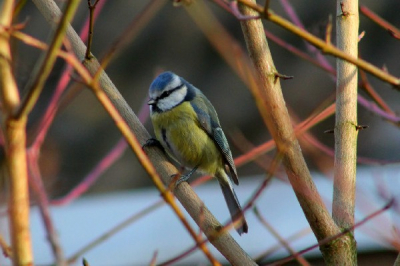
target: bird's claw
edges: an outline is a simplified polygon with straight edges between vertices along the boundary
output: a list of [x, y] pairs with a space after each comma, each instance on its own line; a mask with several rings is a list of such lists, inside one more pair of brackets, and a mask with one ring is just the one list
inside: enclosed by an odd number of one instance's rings
[[164, 148], [158, 140], [154, 138], [150, 138], [150, 140], [149, 138], [143, 146], [142, 145], [142, 150], [146, 149], [144, 148], [153, 147], [157, 147], [161, 149], [163, 151], [165, 151]]

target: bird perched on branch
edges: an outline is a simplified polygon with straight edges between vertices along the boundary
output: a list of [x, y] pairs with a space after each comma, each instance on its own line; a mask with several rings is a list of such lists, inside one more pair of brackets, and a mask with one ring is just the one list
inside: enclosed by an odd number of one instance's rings
[[[238, 224], [236, 228], [239, 234], [248, 233], [248, 226], [243, 214], [240, 204], [234, 191], [232, 182], [238, 185], [238, 177], [228, 142], [218, 120], [217, 114], [213, 106], [203, 93], [198, 89], [179, 76], [171, 72], [164, 72], [157, 77], [152, 83], [149, 90], [150, 99], [148, 103], [150, 106], [150, 114], [157, 140], [168, 154], [181, 165], [190, 170], [188, 174], [181, 176], [176, 185], [187, 180], [196, 170], [214, 176], [218, 180], [231, 215], [232, 221]], [[231, 176], [226, 172], [228, 167]]]

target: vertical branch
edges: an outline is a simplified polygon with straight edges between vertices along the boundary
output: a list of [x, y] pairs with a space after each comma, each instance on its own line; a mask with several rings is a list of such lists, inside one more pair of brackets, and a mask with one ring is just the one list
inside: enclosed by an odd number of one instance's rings
[[20, 103], [20, 99], [16, 82], [13, 76], [11, 65], [12, 58], [9, 42], [10, 36], [8, 30], [11, 26], [14, 1], [7, 0], [2, 3], [0, 17], [0, 25], [4, 26], [5, 30], [0, 33], [0, 77], [1, 99], [3, 107], [5, 142], [8, 172], [10, 181], [9, 214], [12, 244], [13, 262], [14, 265], [31, 265], [33, 261], [31, 242], [31, 238], [29, 228], [29, 198], [27, 168], [26, 153], [26, 117], [18, 119], [12, 117], [13, 112], [17, 109]]
[[[331, 217], [322, 201], [309, 172], [291, 124], [291, 120], [287, 111], [280, 86], [279, 75], [276, 70], [271, 56], [265, 36], [261, 20], [252, 20], [240, 21], [248, 50], [254, 66], [259, 83], [259, 88], [252, 89], [257, 104], [272, 136], [276, 142], [277, 147], [279, 152], [283, 153], [283, 163], [285, 167], [287, 175], [305, 215], [313, 231], [320, 244], [320, 248], [327, 265], [348, 265], [349, 261], [353, 265], [355, 254], [351, 241], [343, 241], [343, 238], [333, 241], [332, 237], [339, 234], [339, 228]], [[242, 4], [241, 9], [245, 17], [258, 14]], [[352, 129], [355, 133], [355, 124], [352, 119], [353, 124]], [[255, 4], [255, 0], [245, 2]], [[324, 241], [324, 239], [332, 239], [332, 241]], [[356, 105], [356, 94], [354, 98]], [[270, 18], [269, 12], [267, 17]]]
[[[278, 150], [283, 156], [283, 162], [290, 182], [308, 221], [318, 240], [337, 234], [339, 231], [330, 216], [316, 188], [302, 154], [300, 147], [293, 130], [290, 117], [288, 113], [282, 93], [279, 80], [264, 32], [263, 26], [261, 20], [249, 20], [245, 21], [240, 21], [248, 50], [254, 66], [259, 83], [257, 87], [252, 88], [252, 92], [265, 122], [276, 143]], [[257, 14], [249, 8], [242, 5], [241, 9], [245, 16]]]
[[[357, 67], [350, 63], [341, 59], [337, 59], [337, 76], [336, 99], [335, 145], [334, 176], [334, 185], [332, 215], [335, 222], [341, 228], [351, 228], [354, 224], [355, 196], [356, 167], [357, 151], [357, 138], [358, 132], [356, 127], [357, 125]], [[357, 57], [358, 55], [358, 31], [359, 25], [358, 4], [358, 0], [337, 0], [337, 47], [348, 54]], [[353, 236], [346, 238], [342, 238], [349, 251], [349, 259], [351, 258], [354, 264], [356, 263], [356, 245]]]
[[[336, 101], [335, 147], [335, 172], [334, 187], [333, 210], [333, 217], [338, 226], [342, 228], [351, 227], [354, 223], [354, 209], [356, 168], [357, 128], [357, 68], [352, 64], [337, 58], [337, 78]], [[358, 6], [356, 0], [350, 0], [346, 1], [338, 1], [337, 34], [337, 46], [347, 53], [357, 57], [358, 51], [358, 26], [359, 22], [358, 13]]]

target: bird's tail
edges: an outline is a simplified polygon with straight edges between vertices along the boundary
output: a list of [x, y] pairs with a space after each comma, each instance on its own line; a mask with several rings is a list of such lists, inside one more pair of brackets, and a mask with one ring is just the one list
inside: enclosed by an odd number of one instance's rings
[[228, 179], [227, 182], [221, 181], [219, 179], [219, 183], [223, 193], [226, 202], [231, 215], [232, 222], [238, 223], [237, 224], [236, 229], [240, 236], [243, 233], [247, 233], [248, 231], [248, 226], [246, 221], [241, 207], [234, 190], [232, 184]]

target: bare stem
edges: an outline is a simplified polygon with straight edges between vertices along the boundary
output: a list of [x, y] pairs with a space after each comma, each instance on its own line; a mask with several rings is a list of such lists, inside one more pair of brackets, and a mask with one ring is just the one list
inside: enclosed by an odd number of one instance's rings
[[[335, 136], [334, 184], [334, 188], [332, 208], [332, 215], [337, 225], [341, 228], [351, 228], [354, 224], [355, 198], [356, 166], [357, 156], [357, 100], [358, 75], [356, 66], [342, 59], [337, 59], [336, 109]], [[358, 31], [359, 25], [358, 4], [358, 0], [346, 0], [348, 1], [337, 0], [337, 47], [346, 53], [354, 57], [358, 57]], [[355, 265], [357, 260], [356, 253], [356, 244], [352, 234], [347, 237], [341, 239], [347, 247], [347, 261]]]
[[[10, 224], [10, 231], [12, 243], [13, 265], [31, 265], [33, 262], [32, 248], [30, 230], [28, 177], [27, 172], [26, 147], [26, 116], [16, 120], [12, 116], [13, 112], [17, 109], [20, 103], [19, 93], [16, 82], [13, 76], [11, 64], [12, 60], [11, 51], [9, 43], [10, 37], [9, 33], [5, 30], [0, 33], [0, 84], [2, 100], [4, 121], [5, 146], [7, 161], [8, 174], [10, 181], [9, 214]], [[6, 0], [1, 4], [0, 24], [9, 29], [11, 27], [14, 1], [10, 0]]]
[[89, 16], [88, 38], [88, 42], [86, 51], [85, 55], [85, 59], [90, 59], [91, 55], [91, 50], [93, 38], [94, 19], [94, 11], [98, 2], [98, 0], [96, 0], [94, 4], [91, 3], [91, 0], [88, 0]]
[[[322, 239], [339, 232], [328, 212], [315, 186], [303, 157], [293, 129], [291, 125], [291, 120], [285, 105], [280, 85], [279, 79], [275, 80], [275, 75], [276, 71], [265, 36], [261, 20], [252, 20], [250, 21], [241, 21], [243, 32], [248, 50], [258, 77], [260, 89], [252, 91], [261, 112], [270, 132], [276, 143], [278, 150], [283, 156], [283, 161], [287, 174], [302, 208], [317, 238]], [[242, 5], [241, 7], [244, 15], [254, 15], [255, 11]]]
[[35, 74], [37, 75], [32, 81], [28, 83], [27, 87], [29, 91], [17, 113], [15, 117], [19, 117], [28, 115], [33, 108], [36, 103], [48, 77], [53, 67], [66, 32], [66, 28], [73, 17], [80, 1], [78, 0], [69, 0], [66, 6], [65, 11], [61, 19], [48, 50], [42, 59], [39, 64], [38, 70]]

